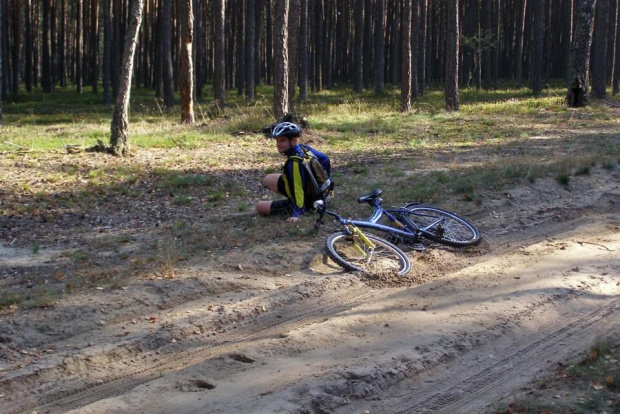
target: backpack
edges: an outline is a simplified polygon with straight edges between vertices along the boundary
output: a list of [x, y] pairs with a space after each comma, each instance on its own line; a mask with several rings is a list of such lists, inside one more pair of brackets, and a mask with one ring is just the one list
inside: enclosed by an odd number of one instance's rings
[[299, 144], [304, 154], [304, 159], [302, 164], [308, 173], [308, 191], [313, 201], [320, 199], [325, 200], [332, 194], [335, 185], [331, 179], [331, 168], [329, 156], [315, 149], [303, 144]]

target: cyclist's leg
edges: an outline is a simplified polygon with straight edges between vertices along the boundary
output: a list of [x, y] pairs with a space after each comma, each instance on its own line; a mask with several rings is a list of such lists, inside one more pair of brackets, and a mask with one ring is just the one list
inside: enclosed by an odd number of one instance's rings
[[266, 187], [275, 192], [280, 192], [280, 186], [283, 186], [283, 183], [279, 184], [280, 181], [282, 181], [282, 174], [269, 174], [264, 178], [263, 182]]
[[[259, 201], [255, 207], [257, 212], [261, 215], [266, 216], [276, 214], [285, 213], [290, 214], [292, 210], [292, 202], [288, 199], [283, 200], [275, 200], [277, 201], [265, 200]], [[283, 195], [285, 194], [284, 181], [281, 174], [269, 174], [264, 179], [265, 186], [275, 192]]]

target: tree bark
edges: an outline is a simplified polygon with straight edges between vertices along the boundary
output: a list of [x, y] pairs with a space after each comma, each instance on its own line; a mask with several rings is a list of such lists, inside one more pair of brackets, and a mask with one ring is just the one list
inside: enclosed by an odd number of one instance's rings
[[111, 60], [112, 34], [110, 0], [103, 0], [102, 6], [103, 14], [103, 46], [102, 69], [103, 103], [108, 104], [112, 103], [111, 82]]
[[606, 95], [607, 73], [607, 63], [609, 23], [610, 7], [610, 0], [597, 0], [595, 15], [595, 19], [592, 50], [592, 97], [599, 99], [603, 99]]
[[309, 67], [309, 49], [308, 45], [309, 17], [308, 13], [310, 0], [301, 0], [300, 29], [299, 72], [300, 100], [303, 102], [307, 100], [308, 71]]
[[111, 153], [117, 156], [125, 157], [130, 155], [130, 147], [128, 135], [128, 126], [129, 122], [128, 115], [130, 99], [131, 83], [133, 72], [133, 62], [139, 34], [139, 30], [142, 20], [144, 5], [144, 0], [133, 0], [132, 5], [128, 30], [124, 48], [123, 61], [117, 98], [113, 113], [111, 127], [110, 149]]
[[274, 116], [277, 120], [289, 112], [289, 81], [288, 30], [289, 4], [289, 0], [276, 0], [274, 32], [275, 30], [274, 49], [274, 95], [273, 110]]
[[181, 103], [181, 124], [194, 124], [194, 79], [192, 53], [193, 37], [193, 7], [192, 0], [179, 0], [178, 4], [181, 36], [181, 45], [179, 65], [179, 88]]
[[4, 69], [3, 68], [3, 55], [4, 33], [4, 27], [3, 29], [4, 22], [4, 18], [3, 1], [0, 0], [0, 126], [4, 125], [3, 124], [3, 92], [2, 90]]
[[162, 5], [160, 19], [161, 24], [160, 37], [161, 41], [160, 45], [162, 72], [162, 81], [163, 101], [166, 108], [171, 108], [174, 104], [174, 80], [173, 73], [172, 50], [172, 5], [173, 0], [162, 0]]
[[612, 80], [612, 94], [615, 95], [619, 92], [620, 70], [620, 1], [617, 1], [616, 15], [615, 20], [614, 53], [614, 60]]
[[245, 99], [255, 100], [255, 89], [256, 85], [255, 74], [255, 59], [256, 55], [255, 46], [255, 28], [256, 0], [246, 0], [245, 7], [245, 59], [244, 63], [245, 77]]
[[214, 0], [213, 6], [214, 32], [214, 98], [218, 111], [222, 111], [226, 104], [226, 83], [225, 70], [226, 66], [225, 43], [225, 0]]
[[459, 92], [458, 88], [459, 82], [458, 77], [459, 69], [459, 0], [456, 0], [446, 3], [446, 44], [445, 48], [446, 52], [445, 68], [445, 109], [449, 111], [458, 111], [459, 107]]
[[567, 103], [569, 107], [582, 107], [588, 105], [588, 81], [589, 59], [593, 25], [594, 21], [594, 8], [597, 0], [581, 0], [576, 18], [574, 35], [571, 50], [571, 78], [568, 89], [567, 98]]
[[376, 53], [374, 63], [375, 94], [380, 94], [384, 92], [385, 88], [385, 29], [385, 0], [377, 0], [376, 5], [375, 28], [375, 39], [374, 44]]
[[522, 5], [519, 9], [519, 17], [517, 35], [517, 42], [515, 54], [516, 66], [516, 79], [517, 87], [520, 88], [523, 80], [523, 48], [525, 33], [526, 22], [527, 8], [528, 0], [522, 0]]
[[99, 0], [91, 0], [90, 45], [89, 49], [90, 59], [90, 81], [93, 94], [98, 94], [98, 86], [99, 64], [98, 60], [99, 52], [99, 30], [98, 26], [99, 18]]
[[354, 91], [357, 93], [361, 93], [364, 87], [363, 78], [363, 50], [364, 28], [364, 0], [354, 0], [355, 4], [355, 24], [354, 28], [355, 32], [354, 47], [354, 63], [353, 67], [354, 75]]
[[412, 33], [411, 29], [412, 25], [412, 0], [405, 0], [403, 9], [402, 30], [402, 49], [401, 53], [402, 57], [401, 104], [401, 112], [407, 112], [411, 111], [413, 82], [412, 69]]
[[545, 7], [545, 0], [536, 0], [534, 3], [534, 41], [532, 53], [532, 67], [530, 71], [531, 77], [532, 93], [535, 95], [540, 95], [542, 91], [543, 61], [544, 47], [544, 33], [545, 29], [544, 25]]

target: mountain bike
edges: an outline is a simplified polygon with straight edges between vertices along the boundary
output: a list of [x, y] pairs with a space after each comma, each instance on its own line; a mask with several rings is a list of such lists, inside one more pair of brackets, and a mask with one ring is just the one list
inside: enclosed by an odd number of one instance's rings
[[403, 275], [409, 272], [411, 266], [410, 261], [406, 254], [396, 246], [384, 239], [376, 235], [362, 232], [357, 225], [358, 221], [347, 219], [332, 211], [326, 210], [323, 200], [314, 201], [314, 207], [320, 215], [316, 222], [315, 227], [317, 231], [323, 223], [323, 218], [326, 214], [333, 217], [343, 230], [329, 235], [325, 242], [328, 255], [335, 262], [346, 270], [353, 271], [358, 271], [369, 274], [395, 273], [399, 275]]
[[[409, 203], [402, 207], [382, 208], [383, 201], [380, 197], [383, 191], [377, 189], [370, 193], [359, 197], [357, 203], [368, 203], [374, 210], [366, 221], [355, 222], [356, 225], [384, 231], [397, 243], [401, 241], [408, 244], [414, 244], [419, 242], [421, 237], [434, 242], [453, 247], [468, 247], [478, 245], [481, 241], [481, 235], [478, 229], [468, 220], [455, 213], [433, 206], [415, 202]], [[388, 219], [389, 226], [378, 223], [382, 218]]]

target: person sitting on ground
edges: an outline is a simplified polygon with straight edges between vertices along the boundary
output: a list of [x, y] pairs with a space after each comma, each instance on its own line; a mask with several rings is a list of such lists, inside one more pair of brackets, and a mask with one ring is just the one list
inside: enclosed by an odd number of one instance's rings
[[[302, 133], [301, 129], [297, 124], [290, 122], [281, 122], [274, 125], [269, 136], [275, 139], [277, 149], [280, 154], [287, 156], [287, 160], [284, 164], [282, 174], [268, 174], [263, 181], [265, 186], [273, 191], [286, 197], [286, 199], [273, 201], [262, 200], [258, 202], [255, 208], [260, 215], [266, 216], [287, 213], [291, 215], [286, 222], [297, 222], [312, 205], [315, 200], [309, 195], [307, 171], [302, 165], [304, 158], [304, 151], [298, 140]], [[305, 148], [313, 152], [315, 156], [321, 160], [328, 159], [326, 155], [319, 151], [304, 144]]]

